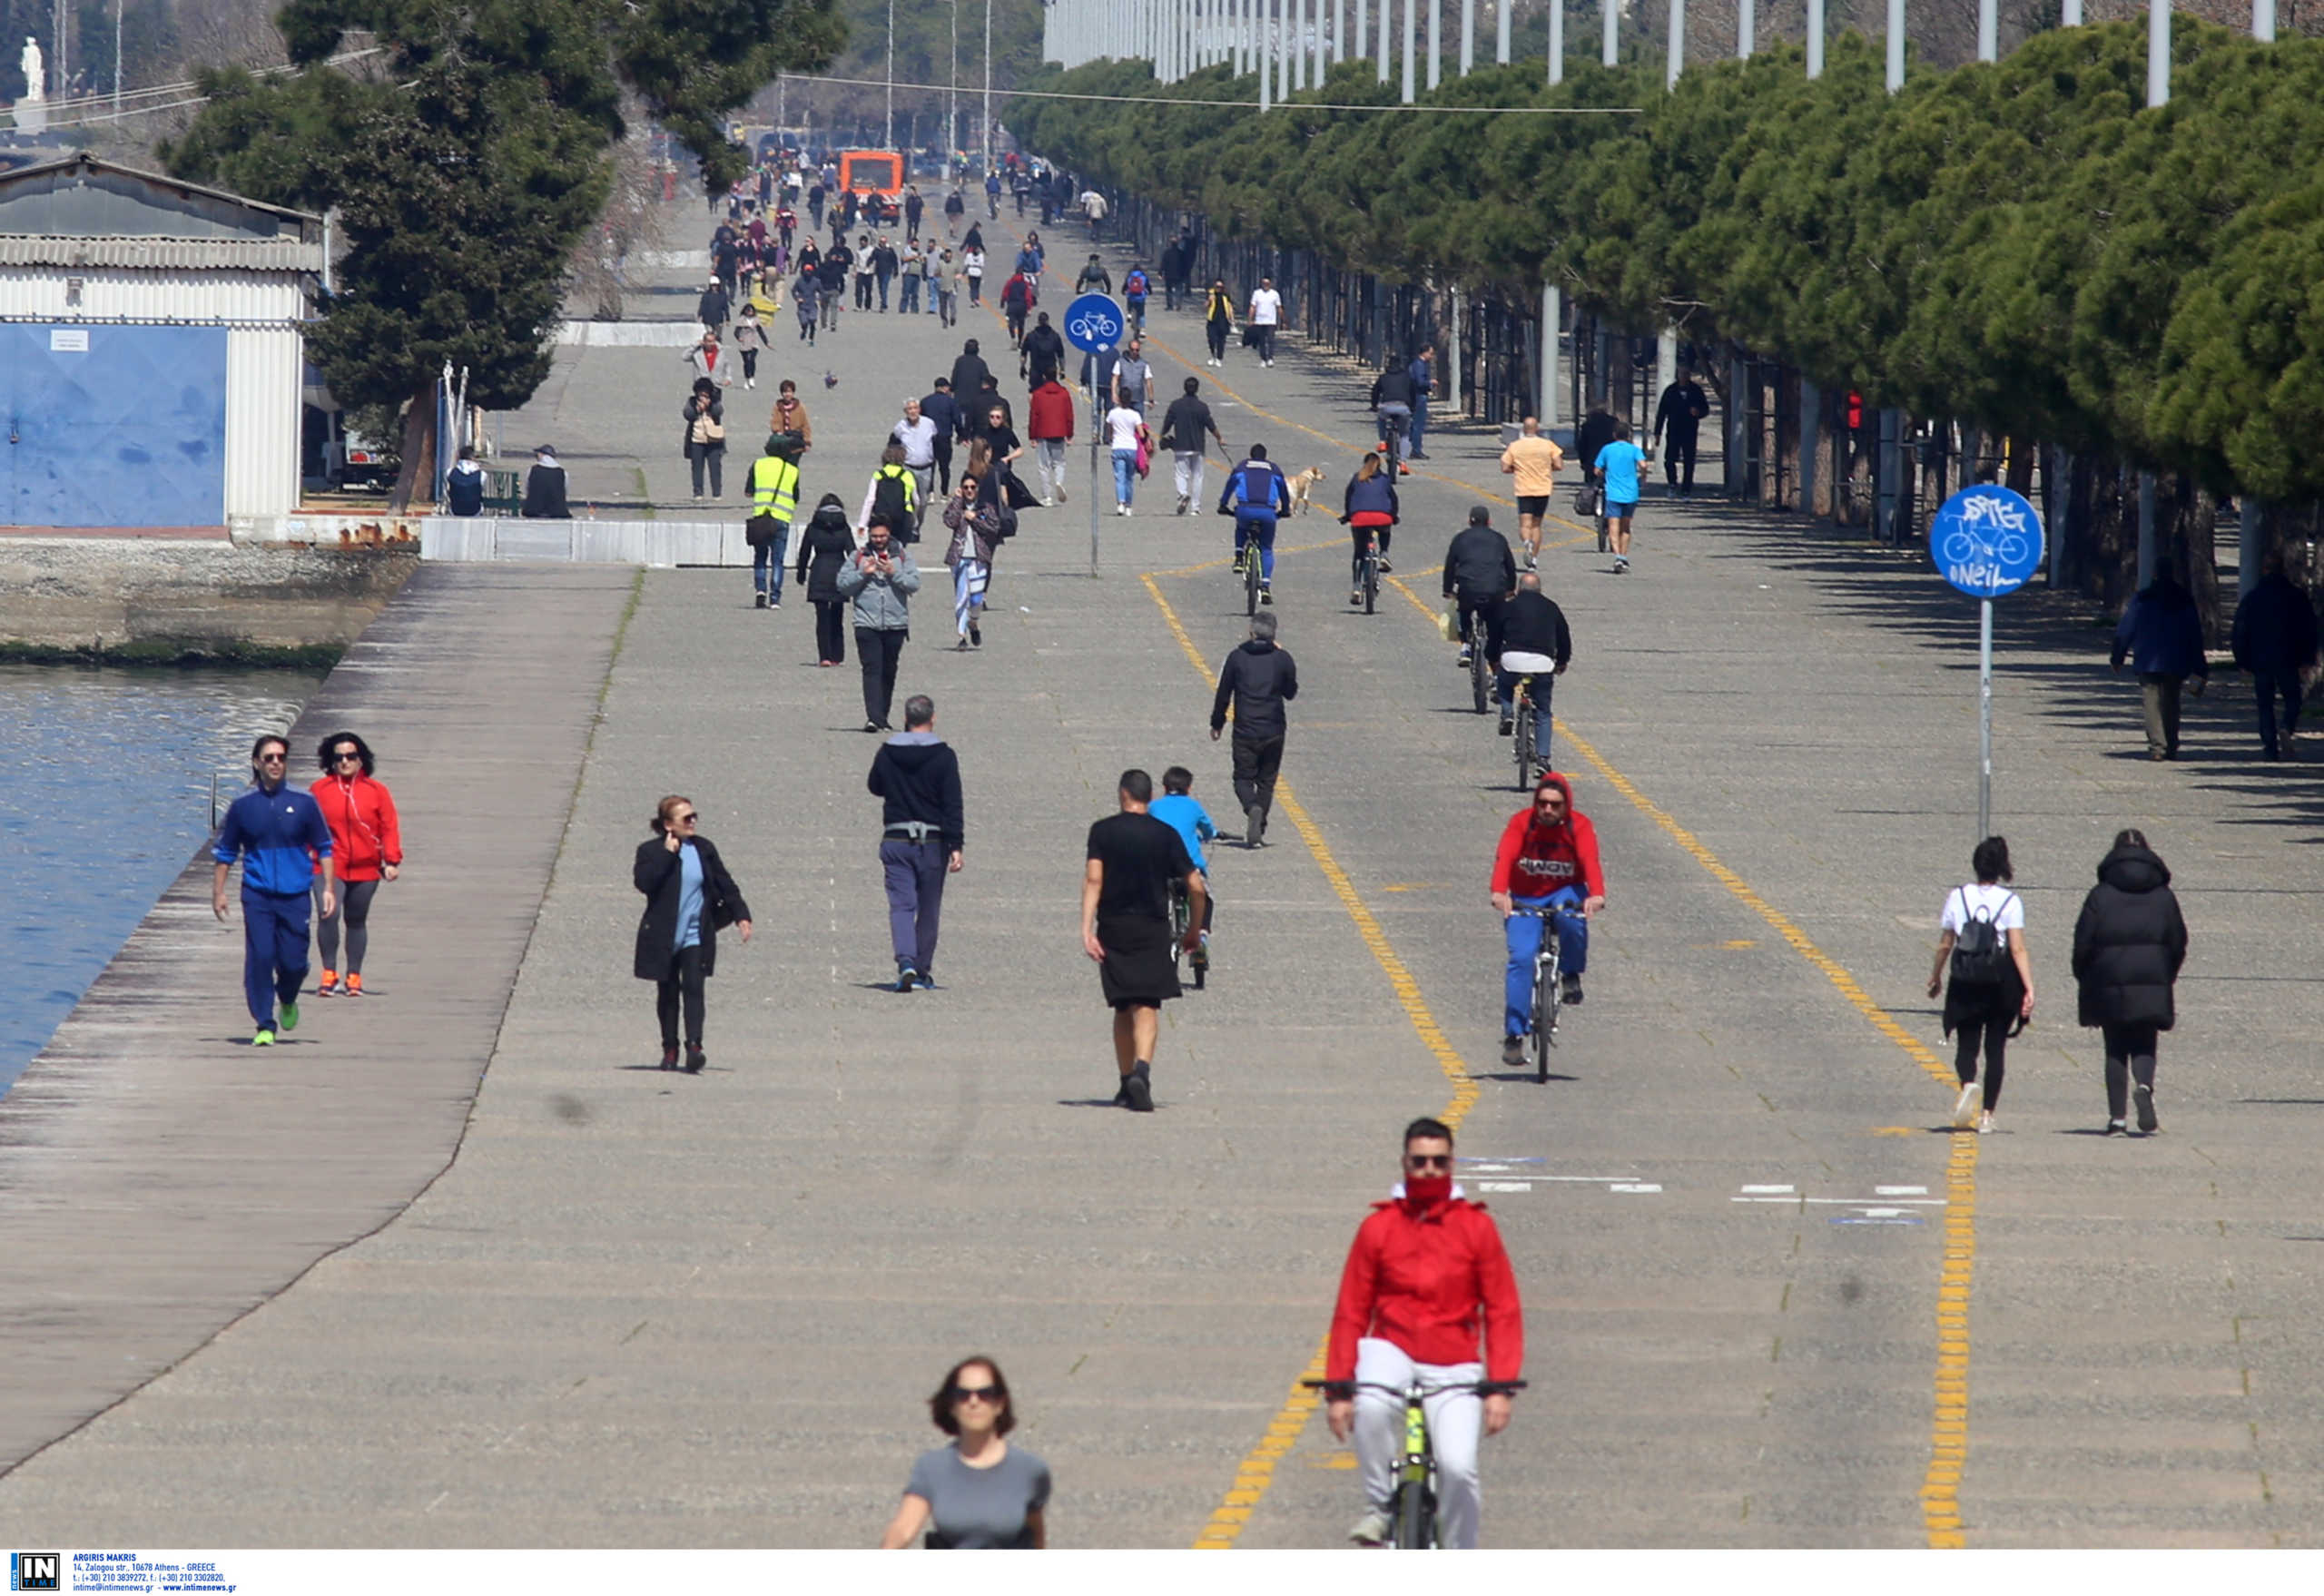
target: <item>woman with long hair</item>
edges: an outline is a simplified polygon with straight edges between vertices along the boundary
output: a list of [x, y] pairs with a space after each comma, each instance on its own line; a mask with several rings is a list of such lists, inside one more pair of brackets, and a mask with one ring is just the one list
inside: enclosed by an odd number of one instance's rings
[[1362, 563], [1368, 546], [1377, 539], [1380, 569], [1384, 573], [1393, 569], [1387, 557], [1400, 507], [1394, 480], [1384, 473], [1382, 454], [1368, 450], [1346, 488], [1342, 522], [1350, 527], [1353, 547], [1351, 574], [1351, 605], [1363, 604]]
[[[329, 908], [317, 890], [316, 937], [321, 966], [317, 996], [363, 995], [362, 969], [368, 946], [368, 913], [381, 882], [397, 880], [403, 857], [397, 811], [388, 787], [375, 779], [376, 757], [362, 738], [349, 731], [324, 738], [317, 752], [322, 776], [309, 789], [332, 833], [333, 855], [340, 892]], [[340, 961], [342, 922], [346, 932], [343, 984]]]
[[931, 1417], [950, 1442], [922, 1454], [915, 1463], [899, 1509], [881, 1537], [882, 1549], [902, 1549], [924, 1531], [931, 1549], [1046, 1549], [1046, 1507], [1052, 1489], [1049, 1469], [1039, 1456], [1007, 1441], [1016, 1421], [1006, 1380], [992, 1359], [977, 1355], [955, 1364], [930, 1400]]

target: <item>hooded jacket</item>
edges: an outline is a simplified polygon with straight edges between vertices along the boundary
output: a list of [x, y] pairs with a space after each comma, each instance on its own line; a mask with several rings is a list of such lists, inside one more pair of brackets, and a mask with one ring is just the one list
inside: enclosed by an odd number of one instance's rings
[[854, 553], [855, 540], [843, 504], [836, 494], [825, 493], [800, 537], [795, 576], [805, 585], [810, 602], [840, 602], [843, 596], [837, 585], [839, 571]]
[[2234, 617], [2230, 642], [2235, 664], [2245, 671], [2288, 675], [2315, 663], [2319, 650], [2317, 615], [2308, 596], [2280, 572], [2265, 576], [2240, 603]]
[[872, 576], [854, 557], [842, 561], [835, 580], [840, 596], [854, 599], [851, 624], [861, 630], [909, 632], [909, 597], [919, 590], [921, 576], [908, 547], [891, 538], [887, 553], [897, 564], [893, 573]]
[[881, 744], [867, 776], [867, 791], [884, 799], [883, 825], [891, 826], [914, 822], [936, 827], [947, 851], [960, 851], [964, 842], [964, 808], [959, 764], [955, 752], [931, 731], [919, 730], [897, 734]]
[[2118, 668], [2129, 655], [2135, 674], [2142, 675], [2208, 676], [2201, 618], [2191, 593], [2174, 580], [2163, 576], [2138, 593], [2126, 608], [2116, 631], [2111, 663]]
[[1285, 705], [1298, 695], [1296, 666], [1291, 655], [1272, 641], [1249, 639], [1230, 654], [1219, 675], [1210, 724], [1214, 734], [1225, 727], [1230, 701], [1234, 710], [1236, 739], [1262, 741], [1285, 737], [1287, 728]]
[[2084, 1026], [2151, 1026], [2168, 1031], [2175, 1020], [2173, 987], [2187, 951], [2187, 931], [2163, 862], [2148, 848], [2127, 844], [2114, 847], [2097, 866], [2098, 883], [2086, 897], [2075, 927], [2072, 964], [2078, 985], [2080, 1023]]
[[361, 774], [344, 782], [335, 774], [326, 774], [309, 789], [331, 832], [335, 872], [341, 882], [380, 879], [383, 865], [401, 866], [403, 855], [397, 813], [388, 788], [370, 775]]
[[1553, 825], [1538, 824], [1532, 804], [1511, 817], [1498, 845], [1489, 890], [1520, 898], [1545, 897], [1565, 887], [1579, 887], [1586, 897], [1604, 896], [1605, 887], [1592, 822], [1575, 808], [1570, 779], [1559, 772], [1544, 773], [1538, 785], [1553, 785], [1566, 796], [1566, 818]]
[[1375, 1337], [1393, 1342], [1416, 1363], [1443, 1365], [1477, 1361], [1482, 1321], [1486, 1379], [1498, 1382], [1521, 1378], [1524, 1337], [1521, 1303], [1511, 1265], [1496, 1225], [1482, 1204], [1471, 1204], [1460, 1193], [1424, 1206], [1403, 1197], [1401, 1185], [1395, 1196], [1378, 1204], [1359, 1227], [1344, 1266], [1327, 1348], [1325, 1379], [1341, 1383], [1354, 1379], [1360, 1338]]
[[472, 517], [480, 514], [487, 481], [484, 468], [476, 460], [464, 458], [455, 464], [448, 475], [445, 494], [445, 508], [449, 515]]
[[1029, 397], [1028, 434], [1036, 440], [1071, 438], [1074, 429], [1074, 405], [1070, 392], [1056, 380], [1053, 371], [1049, 378], [1032, 389]]

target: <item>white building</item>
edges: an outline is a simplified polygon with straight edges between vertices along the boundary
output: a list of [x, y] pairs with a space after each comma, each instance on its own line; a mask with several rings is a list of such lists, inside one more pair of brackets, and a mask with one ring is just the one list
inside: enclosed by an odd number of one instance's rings
[[83, 155], [0, 174], [0, 526], [175, 529], [224, 536], [230, 519], [294, 513], [300, 487], [303, 327], [327, 264], [323, 220]]

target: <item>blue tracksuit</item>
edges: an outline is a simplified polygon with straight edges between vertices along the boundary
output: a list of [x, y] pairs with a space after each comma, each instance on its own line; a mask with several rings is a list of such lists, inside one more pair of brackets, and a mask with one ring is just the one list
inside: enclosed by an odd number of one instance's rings
[[1293, 503], [1286, 478], [1270, 460], [1246, 459], [1229, 474], [1218, 505], [1219, 512], [1235, 514], [1235, 545], [1237, 559], [1243, 556], [1246, 544], [1256, 541], [1260, 551], [1263, 581], [1271, 582], [1274, 562], [1274, 540], [1278, 514], [1289, 514]]
[[256, 786], [233, 802], [222, 821], [212, 853], [218, 863], [231, 865], [240, 856], [243, 873], [241, 897], [246, 938], [245, 990], [250, 1011], [260, 1029], [272, 1030], [275, 1001], [293, 1002], [309, 968], [310, 892], [314, 877], [313, 856], [329, 856], [332, 851], [331, 834], [313, 797], [285, 784], [271, 791]]

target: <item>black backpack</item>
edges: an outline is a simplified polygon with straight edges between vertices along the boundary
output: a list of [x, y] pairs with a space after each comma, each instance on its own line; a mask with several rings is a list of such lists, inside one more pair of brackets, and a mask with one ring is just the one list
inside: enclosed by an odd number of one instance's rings
[[1999, 987], [2014, 965], [2003, 933], [1996, 926], [1998, 912], [2015, 898], [2014, 892], [2004, 899], [2003, 904], [1987, 915], [1971, 907], [1963, 888], [1962, 894], [1965, 921], [1956, 938], [1950, 962], [1950, 978], [1955, 986], [1976, 988]]
[[872, 520], [885, 523], [893, 534], [902, 536], [912, 531], [911, 518], [907, 508], [906, 478], [884, 471], [879, 476], [875, 488]]

